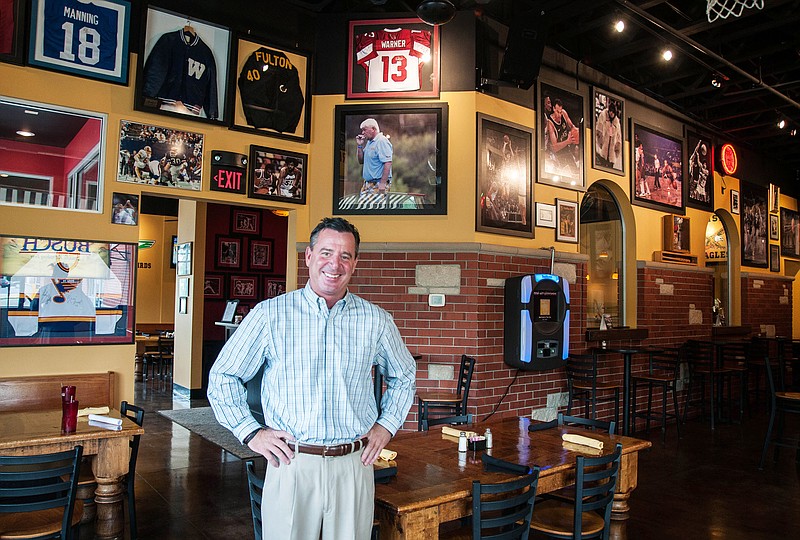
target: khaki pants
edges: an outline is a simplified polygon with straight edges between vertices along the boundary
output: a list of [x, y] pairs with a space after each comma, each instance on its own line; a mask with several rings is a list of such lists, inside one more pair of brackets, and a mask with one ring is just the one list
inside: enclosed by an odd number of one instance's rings
[[289, 465], [282, 463], [277, 469], [268, 464], [262, 498], [263, 539], [287, 540], [368, 540], [371, 533], [374, 510], [374, 477], [373, 466], [365, 467], [361, 462], [362, 450], [340, 457], [326, 457], [297, 453]]

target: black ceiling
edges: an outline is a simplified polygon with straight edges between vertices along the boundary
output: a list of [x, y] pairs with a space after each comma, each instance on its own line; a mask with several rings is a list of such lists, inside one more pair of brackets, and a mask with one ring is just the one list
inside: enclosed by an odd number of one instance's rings
[[[800, 128], [800, 0], [765, 0], [763, 9], [742, 9], [739, 18], [732, 15], [709, 23], [706, 0], [451, 0], [458, 9], [473, 11], [479, 16], [492, 18], [508, 26], [515, 20], [515, 8], [543, 13], [547, 21], [546, 45], [673, 108], [726, 142], [745, 145], [785, 171], [784, 181], [794, 182], [800, 175], [800, 133], [792, 137], [792, 130]], [[411, 13], [420, 2], [416, 0], [289, 0], [295, 5], [320, 13]], [[659, 54], [666, 45], [675, 53], [671, 63], [664, 62]], [[613, 25], [620, 18], [627, 24], [623, 33], [614, 32]], [[776, 124], [781, 117], [788, 123], [782, 131]], [[733, 7], [736, 0], [723, 0], [720, 5]], [[711, 85], [714, 77], [723, 84], [718, 88]]]

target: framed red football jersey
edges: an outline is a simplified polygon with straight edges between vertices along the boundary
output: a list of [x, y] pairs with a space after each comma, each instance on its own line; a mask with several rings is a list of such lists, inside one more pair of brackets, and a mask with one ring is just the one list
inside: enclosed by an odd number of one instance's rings
[[369, 98], [439, 98], [440, 80], [439, 28], [430, 26], [417, 19], [391, 19], [385, 20], [351, 21], [349, 28], [347, 99]]

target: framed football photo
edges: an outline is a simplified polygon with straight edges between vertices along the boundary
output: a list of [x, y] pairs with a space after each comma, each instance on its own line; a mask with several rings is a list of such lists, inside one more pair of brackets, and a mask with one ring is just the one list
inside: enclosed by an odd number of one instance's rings
[[350, 21], [349, 31], [347, 99], [420, 98], [439, 98], [440, 87], [439, 27], [426, 24], [417, 18], [408, 19], [371, 20]]

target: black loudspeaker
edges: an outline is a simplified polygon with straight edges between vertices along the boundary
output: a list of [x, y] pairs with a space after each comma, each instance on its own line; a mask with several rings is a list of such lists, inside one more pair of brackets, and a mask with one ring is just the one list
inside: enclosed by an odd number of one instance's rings
[[502, 60], [498, 80], [509, 82], [525, 90], [529, 89], [538, 75], [540, 69], [546, 37], [547, 25], [544, 12], [539, 9], [514, 9], [514, 21], [509, 28], [504, 55]]

